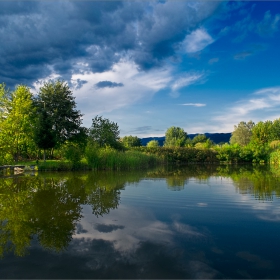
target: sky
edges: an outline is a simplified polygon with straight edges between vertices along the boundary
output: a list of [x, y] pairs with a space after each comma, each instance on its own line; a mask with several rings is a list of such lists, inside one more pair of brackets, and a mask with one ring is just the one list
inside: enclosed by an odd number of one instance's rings
[[90, 127], [94, 117], [98, 115], [118, 123], [122, 136], [129, 135], [141, 137], [164, 136], [166, 129], [172, 126], [181, 127], [188, 133], [230, 133], [240, 121], [257, 121], [273, 120], [280, 117], [280, 1], [213, 1], [165, 0], [141, 1], [134, 0], [118, 1], [43, 1], [0, 1], [0, 83], [4, 83], [12, 90], [19, 84], [26, 84], [35, 95], [44, 83], [51, 79], [61, 79], [68, 83], [76, 99], [77, 107], [83, 115], [83, 126]]

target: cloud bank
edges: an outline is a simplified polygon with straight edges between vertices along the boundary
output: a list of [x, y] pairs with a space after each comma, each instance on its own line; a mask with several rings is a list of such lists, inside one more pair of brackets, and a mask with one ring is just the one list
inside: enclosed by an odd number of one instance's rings
[[194, 6], [188, 1], [174, 1], [158, 2], [104, 1], [100, 2], [92, 1], [0, 1], [0, 37], [6, 39], [1, 41], [0, 60], [2, 66], [0, 70], [0, 80], [10, 85], [24, 83], [29, 85], [40, 79], [44, 79], [54, 73], [70, 82], [72, 75], [84, 74], [89, 72], [100, 73], [108, 71], [117, 63], [125, 58], [136, 64], [140, 70], [147, 70], [162, 65], [166, 58], [173, 57], [180, 45], [189, 33], [196, 39], [195, 46], [187, 47], [193, 49], [200, 49], [211, 40], [205, 30], [197, 29], [200, 23], [212, 14], [218, 6], [218, 2], [203, 1]]

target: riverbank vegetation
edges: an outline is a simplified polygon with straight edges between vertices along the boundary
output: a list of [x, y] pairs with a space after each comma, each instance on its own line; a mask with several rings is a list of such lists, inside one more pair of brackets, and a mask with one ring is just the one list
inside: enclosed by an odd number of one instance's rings
[[66, 82], [58, 80], [46, 82], [40, 89], [37, 95], [33, 95], [28, 87], [23, 85], [17, 86], [13, 92], [7, 89], [4, 84], [0, 84], [0, 165], [13, 164], [20, 162], [35, 164], [39, 170], [102, 169], [137, 169], [159, 164], [180, 163], [206, 163], [217, 164], [222, 162], [229, 163], [263, 163], [280, 164], [280, 119], [272, 121], [260, 122], [256, 124], [251, 121], [247, 122], [241, 122], [235, 126], [229, 143], [215, 143], [202, 134], [190, 139], [183, 128], [173, 126], [166, 130], [164, 147], [160, 147], [158, 142], [153, 140], [145, 146], [141, 146], [141, 139], [136, 136], [125, 136], [121, 139], [118, 124], [100, 116], [96, 116], [92, 121], [91, 128], [82, 127], [82, 113], [76, 109], [75, 98], [70, 88]]

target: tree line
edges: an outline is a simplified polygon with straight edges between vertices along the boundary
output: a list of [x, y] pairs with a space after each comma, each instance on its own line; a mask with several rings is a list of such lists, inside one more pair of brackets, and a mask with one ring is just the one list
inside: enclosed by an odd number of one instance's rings
[[[118, 124], [100, 116], [93, 117], [91, 128], [82, 127], [82, 114], [76, 107], [75, 98], [69, 86], [65, 81], [57, 80], [44, 83], [37, 94], [33, 95], [28, 87], [24, 85], [17, 85], [14, 91], [10, 91], [4, 84], [0, 84], [0, 164], [9, 164], [21, 160], [54, 158], [58, 159], [65, 158], [75, 163], [80, 161], [83, 156], [91, 160], [90, 155], [95, 156], [93, 150], [108, 147], [112, 149], [122, 151], [141, 146], [141, 139], [136, 136], [126, 136], [121, 139]], [[267, 161], [270, 153], [278, 149], [280, 142], [280, 119], [269, 121], [255, 123], [251, 121], [247, 122], [242, 121], [235, 126], [229, 143], [222, 145], [217, 145], [203, 134], [197, 135], [191, 140], [183, 128], [173, 126], [167, 129], [165, 136], [164, 148], [188, 148], [204, 150], [211, 149], [217, 154], [217, 159], [224, 161]], [[152, 140], [147, 145], [148, 153], [156, 149], [158, 155], [161, 148], [156, 140]], [[168, 158], [171, 150], [169, 149], [162, 154], [168, 153]], [[207, 151], [204, 158], [209, 158]], [[202, 158], [197, 155], [193, 158]], [[214, 156], [212, 151], [210, 158]], [[140, 152], [145, 152], [142, 148]]]

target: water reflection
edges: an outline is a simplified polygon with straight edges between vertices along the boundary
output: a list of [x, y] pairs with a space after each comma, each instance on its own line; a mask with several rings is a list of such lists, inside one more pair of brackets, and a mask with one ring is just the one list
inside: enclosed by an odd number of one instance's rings
[[[75, 278], [246, 278], [255, 277], [262, 278], [268, 275], [272, 278], [279, 274], [275, 265], [278, 254], [277, 246], [270, 248], [268, 241], [278, 243], [277, 229], [280, 215], [279, 203], [272, 207], [272, 203], [279, 198], [280, 174], [278, 170], [264, 166], [211, 166], [191, 165], [182, 167], [162, 167], [154, 170], [137, 172], [44, 173], [34, 176], [20, 176], [0, 179], [0, 253], [3, 258], [0, 267], [2, 272], [5, 263], [9, 265], [14, 262], [10, 255], [22, 256], [31, 265], [34, 261], [34, 256], [47, 260], [50, 271], [42, 264], [33, 278]], [[245, 202], [252, 208], [243, 208], [239, 201]], [[19, 270], [23, 272], [25, 263], [21, 262]], [[241, 269], [232, 269], [232, 262]], [[21, 277], [32, 278], [27, 272]], [[256, 215], [252, 215], [252, 209], [256, 210]], [[265, 231], [265, 239], [261, 231]]]
[[141, 173], [130, 173], [128, 177], [120, 173], [96, 173], [80, 174], [76, 173], [72, 174], [45, 174], [38, 176], [18, 176], [0, 179], [0, 219], [1, 223], [0, 240], [0, 257], [6, 252], [12, 251], [15, 255], [22, 256], [27, 253], [27, 249], [31, 243], [31, 239], [35, 236], [43, 247], [57, 251], [61, 251], [67, 247], [75, 231], [76, 225], [82, 216], [82, 205], [87, 204], [91, 206], [93, 214], [97, 216], [108, 214], [111, 209], [117, 209], [120, 198], [120, 190], [124, 188], [125, 183], [130, 182], [138, 182], [141, 177]]

